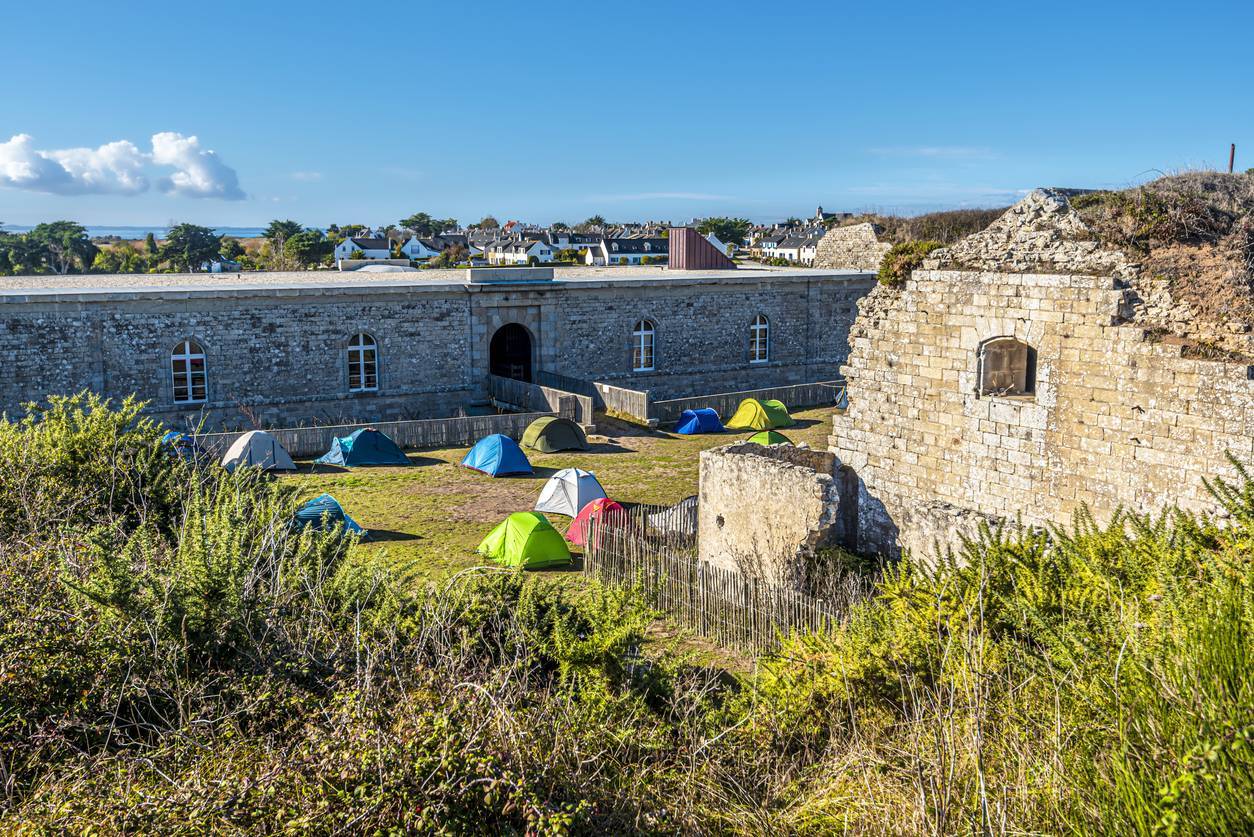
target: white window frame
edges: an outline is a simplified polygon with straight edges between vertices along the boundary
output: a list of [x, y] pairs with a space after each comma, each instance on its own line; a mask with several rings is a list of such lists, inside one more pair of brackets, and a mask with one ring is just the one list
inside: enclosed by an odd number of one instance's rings
[[[350, 393], [376, 392], [379, 388], [379, 350], [378, 343], [372, 335], [366, 332], [358, 332], [350, 339], [347, 351], [348, 375], [348, 389]], [[366, 361], [366, 350], [373, 350], [373, 360]], [[353, 386], [353, 371], [357, 373], [358, 386]], [[372, 375], [367, 374], [368, 367], [372, 367]], [[367, 381], [373, 379], [373, 385], [367, 385]]]
[[[642, 319], [637, 321], [633, 327], [632, 356], [632, 372], [650, 372], [656, 370], [656, 327], [650, 319]], [[648, 360], [647, 365], [645, 361], [646, 355]]]
[[749, 360], [751, 364], [761, 364], [768, 363], [770, 359], [770, 325], [769, 320], [764, 314], [759, 314], [753, 320], [750, 327], [750, 345]]
[[[207, 356], [202, 347], [197, 341], [187, 338], [180, 342], [175, 348], [170, 357], [170, 368], [172, 388], [171, 393], [174, 404], [201, 404], [207, 402]], [[200, 379], [201, 398], [195, 397], [197, 377]], [[200, 361], [200, 373], [193, 371], [193, 361]], [[182, 363], [182, 372], [176, 370], [176, 365]], [[185, 393], [183, 397], [179, 396], [180, 386]]]

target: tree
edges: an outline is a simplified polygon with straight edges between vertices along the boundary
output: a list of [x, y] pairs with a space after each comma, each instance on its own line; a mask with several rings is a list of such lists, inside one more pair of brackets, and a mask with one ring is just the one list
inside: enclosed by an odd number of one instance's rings
[[437, 236], [448, 229], [457, 227], [458, 223], [456, 219], [441, 219], [435, 218], [424, 212], [419, 212], [398, 221], [400, 226], [413, 232], [417, 237], [428, 238]]
[[607, 222], [604, 217], [597, 214], [586, 219], [583, 225], [589, 227], [605, 227]]
[[500, 224], [496, 218], [490, 215], [486, 215], [476, 224], [472, 225], [473, 227], [488, 230], [500, 229]]
[[725, 244], [739, 245], [744, 243], [752, 226], [749, 220], [742, 218], [718, 217], [706, 218], [698, 225], [697, 230], [704, 235], [712, 233]]
[[282, 248], [286, 240], [302, 232], [303, 228], [301, 224], [293, 220], [276, 220], [271, 221], [263, 233], [264, 237], [277, 247]]
[[41, 252], [47, 266], [55, 272], [64, 275], [77, 265], [84, 270], [90, 266], [98, 250], [90, 241], [83, 226], [72, 221], [57, 221], [37, 225], [26, 237], [27, 241]]
[[284, 248], [285, 255], [302, 267], [319, 263], [327, 256], [331, 254], [333, 247], [330, 242], [320, 230], [307, 229], [287, 239]]
[[224, 259], [236, 260], [245, 253], [244, 248], [238, 239], [233, 237], [224, 237], [220, 246], [219, 253]]
[[210, 228], [188, 223], [182, 223], [171, 227], [161, 248], [161, 258], [169, 261], [175, 266], [190, 271], [198, 270], [201, 264], [215, 259], [221, 250], [221, 237], [215, 234]]
[[159, 252], [158, 245], [154, 233], [150, 231], [146, 234], [145, 241], [145, 247], [146, 251], [149, 256], [157, 256]]

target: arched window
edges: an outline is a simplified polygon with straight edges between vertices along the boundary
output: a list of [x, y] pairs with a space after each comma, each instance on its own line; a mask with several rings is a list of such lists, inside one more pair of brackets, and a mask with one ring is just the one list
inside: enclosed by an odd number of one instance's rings
[[362, 392], [378, 390], [378, 355], [376, 342], [372, 336], [366, 333], [358, 333], [351, 338], [348, 349], [348, 380], [350, 392]]
[[769, 361], [769, 322], [766, 316], [759, 314], [754, 319], [750, 328], [750, 363], [764, 363]]
[[979, 351], [979, 393], [983, 395], [1004, 396], [1033, 396], [1035, 391], [1036, 363], [1036, 351], [1031, 346], [1012, 337], [998, 337], [982, 342]]
[[637, 322], [633, 328], [632, 369], [637, 372], [653, 371], [655, 367], [655, 329], [652, 322], [646, 319]]
[[185, 340], [174, 348], [171, 357], [171, 367], [173, 402], [181, 404], [202, 403], [206, 401], [207, 384], [206, 363], [206, 356], [202, 348], [196, 341]]

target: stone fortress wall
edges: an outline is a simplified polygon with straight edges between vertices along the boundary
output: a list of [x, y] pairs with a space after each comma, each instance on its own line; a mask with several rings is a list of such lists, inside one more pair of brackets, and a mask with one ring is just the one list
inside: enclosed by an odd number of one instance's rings
[[878, 240], [878, 227], [868, 222], [830, 229], [818, 243], [814, 264], [815, 268], [840, 269], [854, 269], [875, 272], [892, 245]]
[[[893, 555], [904, 550], [927, 559], [983, 524], [1068, 525], [1083, 505], [1102, 523], [1118, 508], [1155, 513], [1170, 505], [1197, 511], [1215, 510], [1202, 479], [1237, 476], [1226, 455], [1254, 464], [1254, 360], [1208, 360], [1189, 352], [1190, 341], [1173, 336], [1169, 325], [1185, 316], [1135, 260], [1095, 243], [1062, 193], [1038, 189], [985, 230], [937, 252], [899, 286], [880, 285], [860, 300], [845, 373], [850, 409], [834, 416], [829, 446], [835, 462], [812, 466], [750, 456], [734, 447], [708, 452], [702, 462], [701, 553], [708, 560], [724, 563], [748, 544], [764, 544], [769, 566], [785, 566], [822, 532], [849, 549]], [[996, 338], [1012, 338], [1031, 351], [1031, 393], [989, 391], [980, 381], [982, 348]], [[752, 479], [776, 487], [782, 497], [764, 508], [760, 497], [736, 490], [736, 483]], [[708, 517], [737, 522], [715, 532]], [[1229, 334], [1245, 335], [1241, 325], [1219, 324]], [[813, 498], [827, 493], [826, 505]]]
[[[1136, 262], [1115, 251], [1103, 250], [1084, 233], [1063, 195], [1038, 190], [986, 230], [939, 252], [900, 287], [881, 286], [861, 301], [846, 372], [851, 408], [834, 419], [829, 449], [858, 476], [856, 546], [861, 550], [929, 552], [938, 538], [953, 544], [955, 531], [970, 531], [982, 520], [1066, 525], [1082, 504], [1104, 521], [1119, 507], [1142, 512], [1158, 511], [1171, 503], [1192, 510], [1214, 509], [1202, 478], [1235, 476], [1226, 454], [1254, 463], [1254, 367], [1250, 363], [1191, 358], [1179, 341], [1163, 340], [1143, 305]], [[1015, 337], [1035, 350], [1035, 392], [1030, 396], [981, 395], [978, 378], [981, 343], [1002, 336]]]
[[[0, 287], [0, 357], [9, 373], [0, 378], [0, 409], [16, 416], [28, 401], [88, 388], [116, 400], [133, 394], [151, 403], [151, 414], [180, 426], [207, 418], [208, 427], [281, 426], [448, 416], [485, 397], [492, 335], [504, 324], [521, 323], [532, 339], [532, 368], [588, 380], [622, 381], [656, 390], [656, 397], [695, 394], [691, 387], [739, 388], [833, 377], [846, 356], [857, 300], [874, 285], [870, 276], [854, 272], [748, 271], [634, 276], [628, 279], [576, 278], [548, 282], [476, 284], [468, 281], [368, 280], [350, 275], [319, 283], [254, 280], [246, 285], [197, 274], [180, 287], [143, 288], [144, 277], [134, 277], [135, 288], [90, 289], [67, 279], [61, 288]], [[198, 341], [207, 355], [208, 403], [186, 407], [174, 403], [169, 356], [176, 345], [188, 338]], [[379, 391], [349, 394], [346, 346], [357, 332], [372, 334], [379, 347]], [[631, 369], [632, 328], [643, 317], [656, 327], [656, 371], [638, 374]], [[749, 363], [749, 326], [759, 313], [770, 318], [771, 347], [769, 363]]]

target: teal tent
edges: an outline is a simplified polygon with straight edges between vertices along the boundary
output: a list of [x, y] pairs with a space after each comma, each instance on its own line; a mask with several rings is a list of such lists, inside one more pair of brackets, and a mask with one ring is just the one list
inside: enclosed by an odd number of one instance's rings
[[339, 525], [343, 525], [345, 532], [366, 536], [366, 531], [349, 516], [335, 498], [325, 493], [303, 504], [294, 515], [293, 526], [298, 529], [312, 527], [319, 531], [329, 531]]
[[315, 461], [320, 464], [348, 467], [365, 466], [406, 466], [410, 464], [403, 451], [386, 435], [374, 428], [362, 428], [345, 437], [338, 437], [333, 440], [330, 451]]

